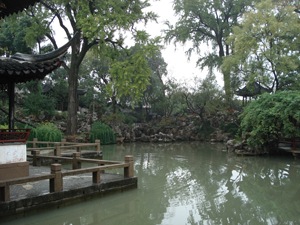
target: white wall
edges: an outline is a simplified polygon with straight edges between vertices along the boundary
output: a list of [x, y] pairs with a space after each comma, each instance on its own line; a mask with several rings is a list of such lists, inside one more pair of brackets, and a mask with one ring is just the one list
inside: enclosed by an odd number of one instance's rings
[[26, 144], [0, 144], [0, 164], [13, 163], [19, 162], [23, 162], [27, 160], [26, 153]]

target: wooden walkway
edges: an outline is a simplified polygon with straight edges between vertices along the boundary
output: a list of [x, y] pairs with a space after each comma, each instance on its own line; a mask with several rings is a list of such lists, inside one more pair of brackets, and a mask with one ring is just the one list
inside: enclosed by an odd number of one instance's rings
[[[103, 195], [110, 192], [124, 190], [133, 188], [137, 188], [137, 179], [134, 175], [134, 162], [132, 156], [124, 156], [124, 162], [96, 159], [80, 158], [80, 152], [73, 152], [73, 157], [53, 156], [40, 155], [39, 150], [32, 150], [33, 155], [27, 157], [32, 159], [29, 171], [29, 176], [7, 180], [0, 180], [0, 217], [13, 215], [52, 206], [58, 207], [68, 202], [84, 198], [85, 199], [98, 195]], [[43, 166], [43, 160], [52, 161], [51, 166]]]

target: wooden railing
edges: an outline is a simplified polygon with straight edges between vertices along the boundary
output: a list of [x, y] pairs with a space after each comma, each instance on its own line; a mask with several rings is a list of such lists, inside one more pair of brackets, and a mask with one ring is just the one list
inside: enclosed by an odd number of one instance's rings
[[[37, 165], [42, 158], [51, 158], [54, 160], [60, 160], [65, 161], [72, 162], [72, 170], [66, 171], [62, 171], [62, 167], [61, 164], [55, 163], [51, 164], [51, 173], [46, 175], [42, 175], [26, 177], [7, 180], [0, 181], [0, 201], [6, 202], [10, 201], [10, 186], [12, 185], [21, 184], [29, 182], [39, 181], [44, 180], [49, 180], [49, 192], [59, 192], [63, 190], [64, 179], [62, 178], [69, 176], [78, 175], [86, 173], [92, 173], [92, 182], [95, 184], [99, 184], [101, 181], [101, 174], [104, 170], [120, 168], [124, 168], [124, 178], [134, 177], [134, 165], [133, 156], [129, 155], [125, 156], [124, 162], [102, 160], [88, 159], [80, 158], [80, 153], [74, 153], [73, 158], [65, 157], [43, 156], [35, 155], [37, 156], [32, 156], [34, 165]], [[94, 163], [99, 166], [85, 168], [81, 168], [81, 162], [85, 162]]]
[[27, 141], [27, 144], [33, 146], [31, 147], [27, 147], [27, 151], [31, 151], [35, 150], [42, 151], [53, 151], [53, 155], [56, 156], [61, 156], [63, 151], [64, 152], [69, 151], [76, 152], [80, 152], [85, 149], [94, 149], [95, 151], [100, 153], [100, 140], [95, 140], [95, 143], [80, 143], [68, 142], [64, 139], [63, 138], [61, 142], [55, 142], [39, 141], [35, 138], [34, 137], [33, 141]]

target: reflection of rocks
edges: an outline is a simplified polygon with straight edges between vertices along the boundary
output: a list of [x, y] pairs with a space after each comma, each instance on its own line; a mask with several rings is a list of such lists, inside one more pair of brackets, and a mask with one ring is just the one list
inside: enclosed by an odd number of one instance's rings
[[235, 152], [236, 150], [240, 150], [244, 149], [245, 144], [242, 142], [232, 139], [228, 140], [226, 143], [226, 147], [227, 151], [231, 152]]
[[233, 152], [237, 154], [237, 155], [252, 156], [258, 155], [262, 155], [267, 153], [267, 151], [263, 149], [255, 149], [248, 146], [245, 140], [243, 141], [239, 141], [231, 139], [226, 142], [226, 148], [228, 152]]
[[209, 136], [211, 137], [210, 141], [213, 142], [226, 142], [228, 139], [229, 134], [224, 133], [224, 132], [219, 129], [217, 129]]
[[147, 142], [162, 142], [166, 143], [175, 141], [174, 136], [173, 138], [173, 134], [165, 134], [161, 132], [157, 133], [159, 134], [155, 134], [153, 135], [147, 136], [144, 134], [143, 133], [141, 137], [139, 137], [135, 138], [136, 141]]

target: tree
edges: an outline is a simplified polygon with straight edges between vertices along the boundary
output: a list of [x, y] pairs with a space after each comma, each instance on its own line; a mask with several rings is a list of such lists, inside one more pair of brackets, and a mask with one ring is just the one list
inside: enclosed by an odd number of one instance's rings
[[27, 53], [31, 53], [32, 49], [28, 46], [24, 37], [26, 33], [26, 28], [30, 26], [30, 18], [28, 17], [18, 17], [18, 20], [16, 15], [9, 17], [1, 21], [1, 25], [0, 30], [1, 28], [0, 37], [0, 43], [1, 49], [0, 54], [2, 55], [9, 56], [16, 53], [17, 52]]
[[186, 113], [187, 112], [186, 107], [187, 109], [186, 104], [183, 95], [186, 91], [186, 88], [184, 87], [175, 80], [173, 79], [168, 79], [165, 84], [164, 96], [160, 101], [155, 104], [154, 109], [159, 115], [162, 115], [167, 118], [173, 115], [182, 115]]
[[[90, 1], [82, 0], [77, 1], [57, 0], [54, 1], [42, 0], [36, 5], [35, 10], [26, 12], [34, 18], [34, 31], [39, 30], [44, 31], [44, 35], [49, 39], [55, 48], [57, 48], [57, 43], [55, 37], [55, 31], [51, 25], [56, 18], [66, 37], [70, 40], [73, 38], [73, 43], [71, 47], [71, 55], [69, 64], [65, 63], [64, 67], [67, 71], [68, 75], [68, 107], [67, 134], [70, 135], [76, 134], [77, 128], [77, 107], [78, 103], [77, 94], [79, 75], [79, 68], [86, 54], [92, 47], [97, 45], [99, 51], [109, 46], [115, 48], [123, 48], [124, 42], [123, 34], [127, 31], [131, 32], [135, 40], [146, 45], [148, 39], [144, 32], [140, 32], [136, 30], [134, 25], [142, 21], [146, 22], [156, 17], [152, 12], [144, 13], [143, 9], [149, 6], [148, 1], [134, 1], [110, 0], [106, 1], [94, 0]], [[129, 67], [130, 64], [121, 65], [116, 62], [115, 68], [119, 66], [119, 70], [115, 69], [113, 72], [126, 74], [126, 71], [130, 70], [133, 71], [134, 66]], [[139, 74], [148, 77], [149, 73]], [[33, 38], [36, 34], [32, 32], [31, 34]], [[134, 75], [127, 72], [127, 76]], [[41, 26], [41, 29], [36, 28]]]
[[167, 76], [167, 65], [162, 56], [161, 52], [157, 51], [155, 55], [154, 55], [150, 58], [148, 58], [148, 63], [151, 70], [151, 75], [149, 84], [143, 95], [142, 100], [142, 105], [145, 106], [147, 116], [149, 116], [149, 110], [151, 109], [152, 112], [155, 113], [155, 110], [159, 108], [160, 102], [164, 100], [165, 96], [165, 91], [166, 87], [164, 84], [163, 80], [163, 76]]
[[[208, 67], [212, 70], [214, 68], [220, 68], [224, 56], [230, 55], [230, 46], [225, 42], [231, 32], [233, 26], [238, 24], [239, 20], [244, 12], [252, 5], [253, 0], [226, 0], [222, 1], [218, 0], [174, 0], [174, 10], [179, 19], [174, 26], [170, 22], [166, 23], [169, 27], [166, 33], [166, 39], [169, 41], [173, 40], [180, 43], [192, 42], [192, 46], [188, 51], [189, 55], [193, 52], [200, 54], [204, 52], [203, 47], [203, 43], [208, 43], [212, 48], [212, 52], [208, 53], [205, 55], [200, 55], [197, 64], [201, 66], [201, 68]], [[224, 83], [224, 88], [227, 100], [231, 100], [230, 74], [227, 70], [222, 70]]]
[[224, 60], [223, 69], [239, 75], [240, 79], [247, 82], [257, 81], [267, 86], [274, 91], [292, 89], [299, 89], [300, 85], [300, 52], [299, 48], [300, 44], [300, 33], [299, 35], [300, 25], [299, 16], [295, 11], [294, 5], [283, 5], [270, 0], [266, 0], [257, 5], [257, 9], [244, 15], [241, 26], [233, 28], [233, 33], [229, 39], [234, 47], [234, 54], [228, 57]]
[[192, 88], [190, 93], [188, 92], [184, 93], [184, 97], [187, 105], [188, 110], [192, 113], [198, 115], [200, 118], [201, 122], [205, 122], [205, 120], [208, 120], [210, 116], [215, 115], [218, 111], [222, 110], [223, 100], [223, 94], [220, 90], [213, 75], [211, 75], [202, 80], [195, 79], [195, 86]]
[[248, 144], [252, 147], [261, 150], [272, 147], [278, 143], [279, 139], [284, 138], [292, 138], [300, 136], [300, 114], [299, 109], [300, 99], [300, 95], [298, 91], [283, 91], [272, 94], [264, 94], [257, 100], [250, 103], [245, 109], [241, 116], [240, 135], [241, 137], [246, 139]]

